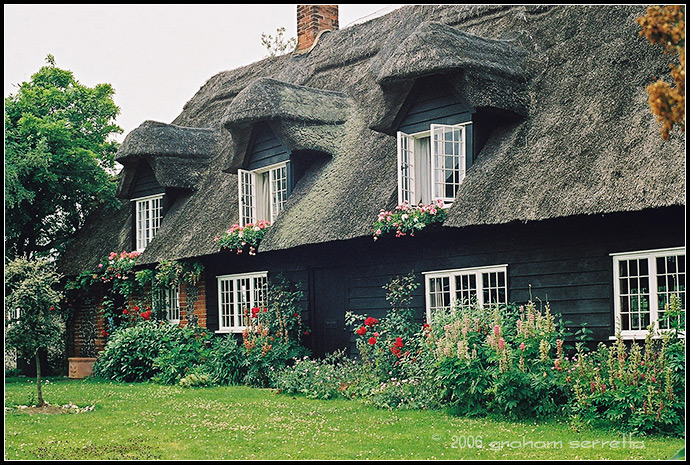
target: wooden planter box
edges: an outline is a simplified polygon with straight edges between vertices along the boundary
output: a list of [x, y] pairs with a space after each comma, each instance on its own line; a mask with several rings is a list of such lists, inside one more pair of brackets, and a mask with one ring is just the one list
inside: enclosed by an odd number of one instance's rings
[[68, 357], [69, 365], [69, 378], [78, 379], [84, 378], [92, 374], [93, 364], [96, 360], [96, 358], [86, 357]]

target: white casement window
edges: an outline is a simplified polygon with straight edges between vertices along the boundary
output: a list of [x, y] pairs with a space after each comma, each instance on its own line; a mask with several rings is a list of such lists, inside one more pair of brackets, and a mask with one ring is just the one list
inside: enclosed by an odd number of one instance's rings
[[263, 308], [267, 305], [267, 293], [268, 285], [267, 272], [218, 276], [219, 329], [220, 333], [237, 332], [242, 332], [247, 325], [246, 318], [250, 317], [252, 308], [256, 307]]
[[432, 124], [429, 131], [412, 134], [397, 132], [398, 171], [398, 204], [406, 203], [411, 205], [424, 204], [430, 204], [439, 199], [443, 200], [446, 205], [450, 205], [454, 200], [460, 185], [465, 177], [467, 152], [467, 131], [471, 130], [471, 122], [458, 125], [440, 125]]
[[131, 200], [135, 202], [136, 240], [136, 250], [142, 252], [152, 240], [160, 227], [162, 218], [162, 210], [163, 194], [151, 196]]
[[675, 248], [613, 254], [614, 310], [616, 325], [623, 337], [642, 339], [646, 336], [648, 326], [654, 322], [655, 330], [666, 330], [670, 328], [669, 318], [665, 316], [672, 294], [679, 298], [683, 313], [686, 307], [685, 292], [685, 248]]
[[477, 304], [483, 307], [507, 304], [507, 265], [496, 265], [496, 266], [425, 272], [426, 307], [427, 321], [436, 310], [448, 310], [456, 305], [470, 305]]
[[287, 199], [288, 186], [287, 163], [281, 163], [254, 171], [238, 170], [238, 178], [240, 221], [240, 225], [245, 226], [250, 223], [255, 223], [260, 220], [268, 220], [272, 223], [283, 209]]
[[155, 292], [153, 302], [154, 306], [157, 311], [162, 311], [165, 313], [167, 321], [173, 324], [179, 324], [181, 317], [180, 310], [179, 287], [178, 285], [168, 287], [159, 289]]

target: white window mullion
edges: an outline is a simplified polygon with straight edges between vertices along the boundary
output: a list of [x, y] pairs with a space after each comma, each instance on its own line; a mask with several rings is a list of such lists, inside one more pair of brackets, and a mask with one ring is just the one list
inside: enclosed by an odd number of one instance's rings
[[256, 176], [254, 172], [242, 170], [238, 170], [238, 187], [239, 213], [240, 225], [244, 226], [247, 224], [256, 222]]
[[414, 204], [415, 194], [414, 190], [415, 186], [414, 159], [414, 139], [410, 136], [402, 132], [398, 131], [397, 136], [397, 147], [398, 203], [401, 204], [405, 203]]
[[142, 252], [153, 239], [161, 225], [162, 219], [162, 204], [163, 194], [131, 200], [135, 203], [135, 243], [136, 250]]
[[655, 329], [660, 329], [660, 324], [658, 317], [658, 285], [657, 281], [658, 277], [657, 270], [657, 262], [656, 257], [648, 257], [649, 289], [648, 288], [649, 297], [650, 323], [655, 323]]

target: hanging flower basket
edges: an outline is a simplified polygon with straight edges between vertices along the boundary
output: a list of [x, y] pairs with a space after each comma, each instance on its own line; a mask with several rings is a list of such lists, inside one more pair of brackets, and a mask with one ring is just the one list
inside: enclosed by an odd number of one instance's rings
[[430, 205], [422, 205], [412, 206], [405, 203], [396, 207], [393, 211], [389, 211], [381, 210], [376, 221], [372, 224], [374, 240], [376, 241], [382, 235], [395, 232], [395, 237], [412, 236], [417, 232], [432, 224], [441, 223], [447, 218], [447, 211], [443, 208], [444, 204], [442, 200], [438, 200]]
[[249, 255], [255, 255], [259, 244], [265, 233], [267, 228], [271, 223], [260, 219], [257, 223], [250, 223], [244, 226], [234, 224], [226, 231], [214, 238], [214, 240], [221, 249], [225, 249], [236, 252], [238, 254], [248, 251]]

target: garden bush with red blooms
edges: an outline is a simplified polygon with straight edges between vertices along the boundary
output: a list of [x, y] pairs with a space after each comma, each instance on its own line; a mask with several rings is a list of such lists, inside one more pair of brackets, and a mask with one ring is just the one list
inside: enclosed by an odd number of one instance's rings
[[246, 327], [242, 334], [242, 344], [245, 352], [247, 372], [244, 380], [246, 384], [259, 387], [267, 387], [273, 384], [273, 373], [292, 363], [294, 359], [302, 357], [308, 354], [308, 350], [302, 345], [302, 341], [309, 331], [302, 321], [301, 312], [301, 302], [303, 295], [297, 288], [295, 284], [281, 278], [278, 282], [268, 287], [267, 292], [267, 306], [246, 309], [245, 317]]
[[265, 233], [267, 228], [271, 223], [268, 221], [260, 220], [255, 223], [250, 223], [245, 226], [241, 226], [237, 224], [233, 224], [230, 228], [221, 234], [214, 237], [214, 240], [221, 249], [227, 249], [233, 251], [241, 255], [244, 251], [248, 251], [249, 255], [256, 255], [258, 246]]

